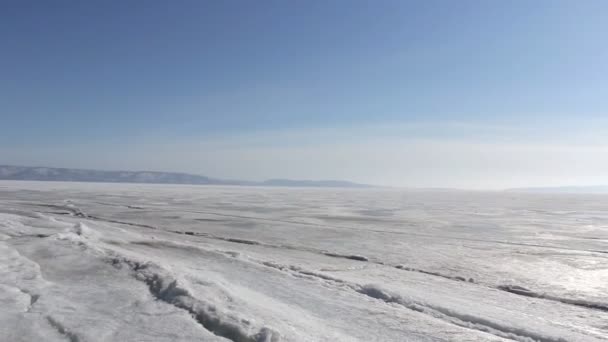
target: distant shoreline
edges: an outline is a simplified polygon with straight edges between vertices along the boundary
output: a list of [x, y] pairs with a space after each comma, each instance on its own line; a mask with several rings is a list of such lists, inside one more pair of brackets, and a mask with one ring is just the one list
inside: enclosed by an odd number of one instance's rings
[[294, 187], [316, 187], [339, 188], [372, 188], [376, 186], [340, 180], [303, 180], [281, 179], [271, 179], [258, 182], [254, 181], [232, 180], [213, 178], [193, 174], [174, 172], [105, 170], [62, 168], [31, 166], [0, 165], [0, 180], [31, 181], [89, 182], [102, 183], [164, 184], [185, 185], [224, 185], [247, 186]]

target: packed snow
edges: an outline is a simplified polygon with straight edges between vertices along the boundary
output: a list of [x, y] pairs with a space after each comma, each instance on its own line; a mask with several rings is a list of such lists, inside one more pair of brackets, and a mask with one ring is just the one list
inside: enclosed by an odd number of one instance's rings
[[608, 195], [533, 194], [504, 192], [410, 191], [391, 189], [334, 189], [147, 185], [0, 181], [0, 341], [213, 341], [256, 342], [302, 341], [518, 341], [523, 342], [608, 341]]

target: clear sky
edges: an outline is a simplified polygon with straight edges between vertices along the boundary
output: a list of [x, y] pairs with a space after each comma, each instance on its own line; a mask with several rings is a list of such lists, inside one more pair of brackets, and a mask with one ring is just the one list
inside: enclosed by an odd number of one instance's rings
[[608, 1], [407, 1], [403, 0], [261, 1], [55, 1], [11, 0], [0, 2], [0, 164], [138, 170], [181, 171], [217, 177], [255, 180], [268, 178], [341, 179], [385, 185], [429, 187], [498, 188], [515, 186], [608, 184]]

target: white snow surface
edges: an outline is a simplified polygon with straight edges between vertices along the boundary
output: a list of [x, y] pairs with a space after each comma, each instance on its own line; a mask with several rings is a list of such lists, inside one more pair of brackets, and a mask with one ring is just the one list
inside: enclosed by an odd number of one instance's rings
[[147, 185], [0, 181], [0, 341], [220, 341], [255, 342], [306, 341], [523, 341], [556, 342], [573, 341], [608, 341], [608, 196], [448, 191], [413, 191], [382, 189], [318, 189]]

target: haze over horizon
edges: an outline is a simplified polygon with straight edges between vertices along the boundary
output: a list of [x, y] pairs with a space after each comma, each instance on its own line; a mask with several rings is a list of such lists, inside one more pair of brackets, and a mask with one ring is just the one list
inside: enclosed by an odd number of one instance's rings
[[608, 27], [605, 17], [608, 5], [605, 1], [512, 1], [503, 3], [479, 1], [379, 1], [239, 2], [182, 1], [178, 3], [151, 1], [142, 4], [118, 2], [31, 1], [0, 4], [0, 39], [3, 43], [0, 86], [0, 164], [115, 170], [143, 170], [184, 172], [226, 179], [260, 180], [275, 178], [306, 179], [337, 179], [375, 185], [485, 189], [521, 187], [608, 185], [608, 45], [603, 43]]

